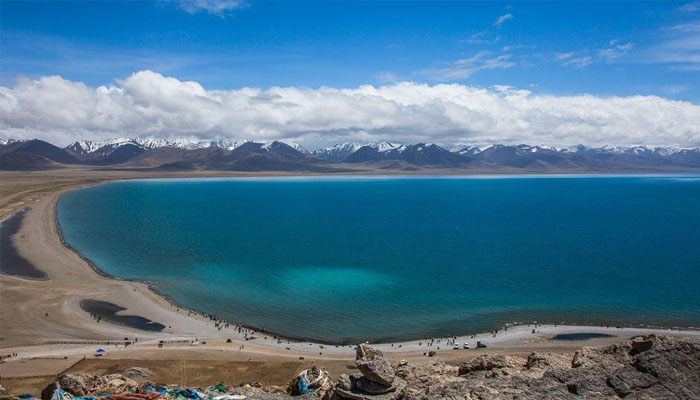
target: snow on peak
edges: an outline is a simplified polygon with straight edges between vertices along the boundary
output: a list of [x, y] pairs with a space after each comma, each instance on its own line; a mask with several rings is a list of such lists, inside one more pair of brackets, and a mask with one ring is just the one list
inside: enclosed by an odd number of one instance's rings
[[[224, 139], [202, 140], [198, 138], [188, 137], [180, 137], [172, 139], [150, 138], [152, 137], [140, 138], [129, 138], [122, 137], [100, 141], [93, 141], [85, 140], [77, 141], [66, 147], [79, 154], [86, 155], [102, 149], [108, 151], [112, 151], [119, 147], [126, 145], [133, 145], [148, 150], [158, 148], [176, 148], [190, 150], [214, 147], [228, 150], [232, 150], [248, 142], [258, 143], [267, 148], [274, 142], [268, 142]], [[304, 147], [297, 143], [283, 140], [281, 142], [290, 146], [303, 153], [310, 153]]]
[[376, 142], [366, 145], [373, 148], [380, 152], [388, 152], [388, 151], [400, 149], [402, 146], [401, 145], [389, 142]]
[[333, 153], [351, 153], [356, 151], [364, 145], [356, 143], [351, 143], [347, 142], [345, 143], [337, 144], [335, 145], [315, 150], [314, 153], [320, 154], [324, 153], [328, 154]]
[[5, 139], [6, 138], [0, 138], [0, 145], [8, 145], [25, 141], [26, 140], [21, 140], [9, 138]]

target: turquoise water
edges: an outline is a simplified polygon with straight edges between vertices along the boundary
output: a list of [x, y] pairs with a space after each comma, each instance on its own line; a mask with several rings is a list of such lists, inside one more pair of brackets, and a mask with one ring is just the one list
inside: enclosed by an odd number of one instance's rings
[[183, 305], [284, 335], [336, 342], [394, 340], [483, 331], [515, 321], [700, 326], [700, 175], [681, 176], [590, 177], [308, 178], [153, 180], [116, 182], [65, 194], [58, 204], [58, 217], [66, 241], [107, 272], [118, 277], [155, 281], [158, 289]]

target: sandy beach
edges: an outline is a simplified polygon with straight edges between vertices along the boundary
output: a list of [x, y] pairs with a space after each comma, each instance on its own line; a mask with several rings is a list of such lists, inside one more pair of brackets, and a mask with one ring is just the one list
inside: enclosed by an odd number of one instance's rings
[[[66, 170], [61, 171], [22, 173], [2, 172], [1, 216], [3, 220], [21, 209], [29, 208], [13, 241], [16, 251], [48, 276], [48, 280], [38, 280], [0, 274], [0, 355], [17, 353], [16, 357], [6, 358], [0, 365], [0, 374], [14, 388], [32, 388], [41, 384], [40, 376], [51, 376], [68, 368], [90, 365], [98, 369], [125, 365], [151, 364], [161, 362], [165, 365], [186, 361], [194, 365], [227, 361], [250, 366], [254, 363], [265, 363], [257, 372], [259, 380], [275, 383], [308, 363], [315, 362], [327, 364], [331, 371], [342, 371], [354, 357], [353, 347], [289, 341], [263, 333], [254, 333], [234, 326], [220, 326], [212, 319], [179, 307], [151, 290], [145, 283], [114, 279], [99, 274], [82, 258], [63, 244], [55, 220], [55, 207], [58, 197], [67, 191], [116, 179], [171, 177], [175, 174]], [[425, 340], [377, 345], [392, 359], [460, 361], [486, 352], [525, 355], [532, 351], [572, 352], [583, 346], [609, 344], [632, 336], [652, 333], [679, 336], [700, 340], [700, 331], [674, 329], [523, 324], [499, 331], [496, 335], [489, 333], [456, 338], [456, 343], [470, 343], [472, 350], [453, 350], [447, 339], [436, 339], [430, 348]], [[147, 331], [109, 322], [103, 319], [99, 322], [80, 307], [83, 300], [103, 300], [125, 308], [120, 314], [136, 315], [163, 325], [163, 331]], [[611, 336], [578, 341], [551, 340], [554, 335], [567, 333], [599, 333]], [[212, 367], [210, 372], [192, 382], [208, 382], [223, 374], [222, 370]], [[93, 356], [97, 347], [104, 347], [108, 354], [96, 361]], [[194, 173], [186, 176], [238, 176], [242, 174]], [[475, 349], [477, 340], [489, 344], [487, 349]], [[433, 359], [424, 354], [431, 350], [437, 353]], [[129, 338], [130, 346], [123, 346], [124, 338]]]

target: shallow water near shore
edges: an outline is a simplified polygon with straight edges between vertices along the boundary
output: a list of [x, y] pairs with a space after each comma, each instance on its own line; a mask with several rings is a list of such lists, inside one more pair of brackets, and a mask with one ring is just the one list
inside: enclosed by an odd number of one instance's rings
[[57, 204], [58, 218], [65, 241], [107, 273], [122, 278], [154, 281], [156, 288], [180, 304], [283, 335], [334, 342], [388, 341], [479, 332], [517, 321], [676, 326], [700, 326], [700, 175], [662, 176], [402, 177], [360, 177], [204, 179], [122, 181], [66, 193]]

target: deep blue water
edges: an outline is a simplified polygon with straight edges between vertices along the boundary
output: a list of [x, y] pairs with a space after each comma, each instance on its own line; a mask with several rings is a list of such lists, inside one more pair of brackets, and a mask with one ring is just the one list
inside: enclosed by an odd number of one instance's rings
[[157, 180], [115, 182], [66, 194], [58, 204], [58, 218], [67, 242], [108, 273], [119, 277], [155, 281], [159, 290], [183, 305], [284, 335], [332, 341], [393, 340], [489, 330], [506, 322], [523, 321], [700, 326], [700, 175], [681, 176], [582, 177], [408, 178], [309, 178]]

